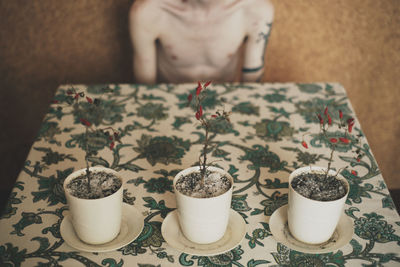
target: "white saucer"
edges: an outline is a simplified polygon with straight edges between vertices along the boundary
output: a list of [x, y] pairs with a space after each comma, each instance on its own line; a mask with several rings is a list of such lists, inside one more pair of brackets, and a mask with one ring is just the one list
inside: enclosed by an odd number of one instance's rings
[[327, 241], [321, 244], [314, 245], [301, 242], [294, 238], [291, 234], [288, 228], [287, 219], [288, 221], [287, 214], [288, 205], [285, 205], [276, 210], [271, 216], [269, 222], [270, 229], [275, 240], [283, 244], [291, 249], [301, 252], [308, 253], [326, 253], [331, 252], [337, 250], [347, 244], [348, 244], [352, 237], [354, 232], [353, 222], [349, 217], [343, 214], [340, 219], [337, 227], [332, 237]]
[[181, 231], [176, 210], [174, 210], [167, 215], [162, 224], [161, 232], [166, 242], [172, 247], [182, 252], [193, 255], [206, 256], [218, 255], [233, 249], [241, 242], [246, 232], [246, 224], [242, 216], [234, 210], [230, 210], [230, 215], [226, 232], [220, 240], [210, 244], [198, 244], [190, 241], [185, 237]]
[[75, 232], [72, 224], [70, 218], [69, 214], [66, 214], [60, 226], [60, 231], [61, 235], [66, 243], [70, 246], [78, 250], [88, 252], [106, 252], [115, 250], [124, 246], [128, 244], [137, 238], [140, 234], [143, 228], [144, 224], [144, 219], [140, 212], [135, 208], [129, 204], [123, 203], [122, 216], [121, 228], [120, 232], [117, 237], [113, 240], [104, 244], [96, 245], [92, 245], [84, 242], [79, 239]]

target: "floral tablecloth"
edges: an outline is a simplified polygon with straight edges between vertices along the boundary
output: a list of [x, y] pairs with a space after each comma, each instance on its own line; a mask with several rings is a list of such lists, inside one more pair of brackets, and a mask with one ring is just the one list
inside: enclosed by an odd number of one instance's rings
[[[121, 84], [60, 86], [49, 109], [0, 220], [0, 266], [217, 266], [400, 266], [400, 220], [368, 144], [362, 135], [362, 146], [355, 143], [339, 145], [332, 166], [337, 169], [345, 165], [351, 166], [340, 173], [350, 182], [350, 191], [344, 212], [354, 222], [354, 235], [349, 243], [336, 251], [323, 254], [303, 254], [275, 241], [269, 228], [269, 218], [274, 211], [287, 203], [288, 174], [298, 167], [312, 165], [326, 166], [330, 153], [328, 146], [315, 135], [310, 134], [309, 149], [304, 149], [301, 145], [305, 132], [318, 133], [320, 123], [315, 115], [328, 106], [332, 117], [341, 110], [346, 118], [355, 116], [343, 86], [332, 83], [288, 84], [212, 84], [203, 105], [204, 111], [210, 113], [218, 109], [232, 112], [231, 121], [211, 130], [212, 159], [214, 164], [227, 170], [236, 179], [231, 207], [246, 220], [247, 233], [241, 243], [231, 251], [215, 256], [198, 256], [181, 253], [167, 244], [161, 234], [161, 225], [167, 214], [176, 207], [171, 181], [177, 172], [197, 163], [204, 134], [196, 120], [193, 108], [187, 106], [187, 95], [196, 89], [196, 84], [146, 86]], [[89, 158], [91, 165], [101, 165], [120, 171], [124, 179], [124, 201], [132, 205], [143, 214], [145, 227], [139, 237], [128, 245], [113, 252], [101, 253], [79, 252], [65, 243], [60, 234], [60, 224], [68, 208], [62, 186], [64, 179], [75, 170], [85, 168], [84, 153], [85, 142], [84, 129], [80, 120], [83, 115], [98, 127], [111, 126], [119, 131], [122, 143], [118, 143], [110, 150], [110, 140], [106, 136], [93, 134], [88, 140], [88, 145], [97, 152]], [[352, 150], [360, 149], [364, 155], [360, 162], [354, 159]], [[355, 134], [363, 135], [357, 121], [354, 127]], [[78, 105], [70, 105], [71, 99], [82, 98]], [[102, 100], [96, 105], [88, 103], [97, 98]]]

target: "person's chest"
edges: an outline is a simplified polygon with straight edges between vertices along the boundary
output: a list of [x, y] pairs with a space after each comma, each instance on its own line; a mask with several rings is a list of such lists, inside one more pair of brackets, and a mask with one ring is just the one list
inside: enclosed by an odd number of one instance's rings
[[169, 61], [175, 65], [180, 66], [187, 66], [192, 64], [221, 66], [232, 60], [236, 55], [239, 48], [242, 44], [246, 35], [244, 18], [242, 12], [235, 12], [227, 14], [223, 14], [219, 17], [213, 16], [209, 18], [202, 18], [183, 16], [185, 17], [168, 16], [164, 19], [161, 32], [158, 39], [159, 43], [159, 51], [161, 60]]

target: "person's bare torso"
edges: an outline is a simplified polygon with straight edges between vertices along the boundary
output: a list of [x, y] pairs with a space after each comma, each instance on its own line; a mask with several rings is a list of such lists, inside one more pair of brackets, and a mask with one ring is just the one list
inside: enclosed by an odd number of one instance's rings
[[[242, 80], [247, 81], [255, 81], [261, 78], [264, 70], [264, 55], [267, 41], [273, 18], [273, 7], [268, 0], [135, 0], [130, 13], [130, 30], [134, 51], [133, 56], [134, 74], [136, 81], [143, 83], [166, 82], [176, 83], [211, 80], [219, 82], [226, 82]], [[241, 48], [244, 43], [243, 50]]]
[[160, 81], [168, 82], [185, 81], [189, 82], [197, 79], [204, 80], [204, 79], [230, 81], [234, 81], [239, 58], [238, 51], [244, 40], [245, 32], [243, 17], [243, 13], [241, 9], [242, 1], [233, 1], [231, 5], [227, 6], [220, 6], [208, 11], [206, 10], [195, 10], [178, 1], [165, 0], [160, 2], [160, 8], [162, 13], [162, 17], [158, 24], [160, 28], [157, 47], [157, 53], [158, 75]]

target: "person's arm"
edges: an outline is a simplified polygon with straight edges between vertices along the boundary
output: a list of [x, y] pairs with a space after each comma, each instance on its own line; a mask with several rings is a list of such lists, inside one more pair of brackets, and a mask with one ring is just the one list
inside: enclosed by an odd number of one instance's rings
[[130, 35], [133, 47], [133, 72], [134, 78], [136, 83], [152, 84], [156, 83], [157, 77], [156, 47], [157, 33], [153, 18], [155, 12], [152, 1], [144, 0], [136, 0], [132, 6], [130, 13], [129, 21]]
[[272, 24], [274, 12], [272, 4], [267, 0], [256, 1], [258, 5], [253, 5], [246, 10], [247, 30], [247, 39], [245, 44], [244, 61], [242, 71], [242, 81], [247, 82], [258, 82], [262, 79], [264, 71], [264, 57]]

